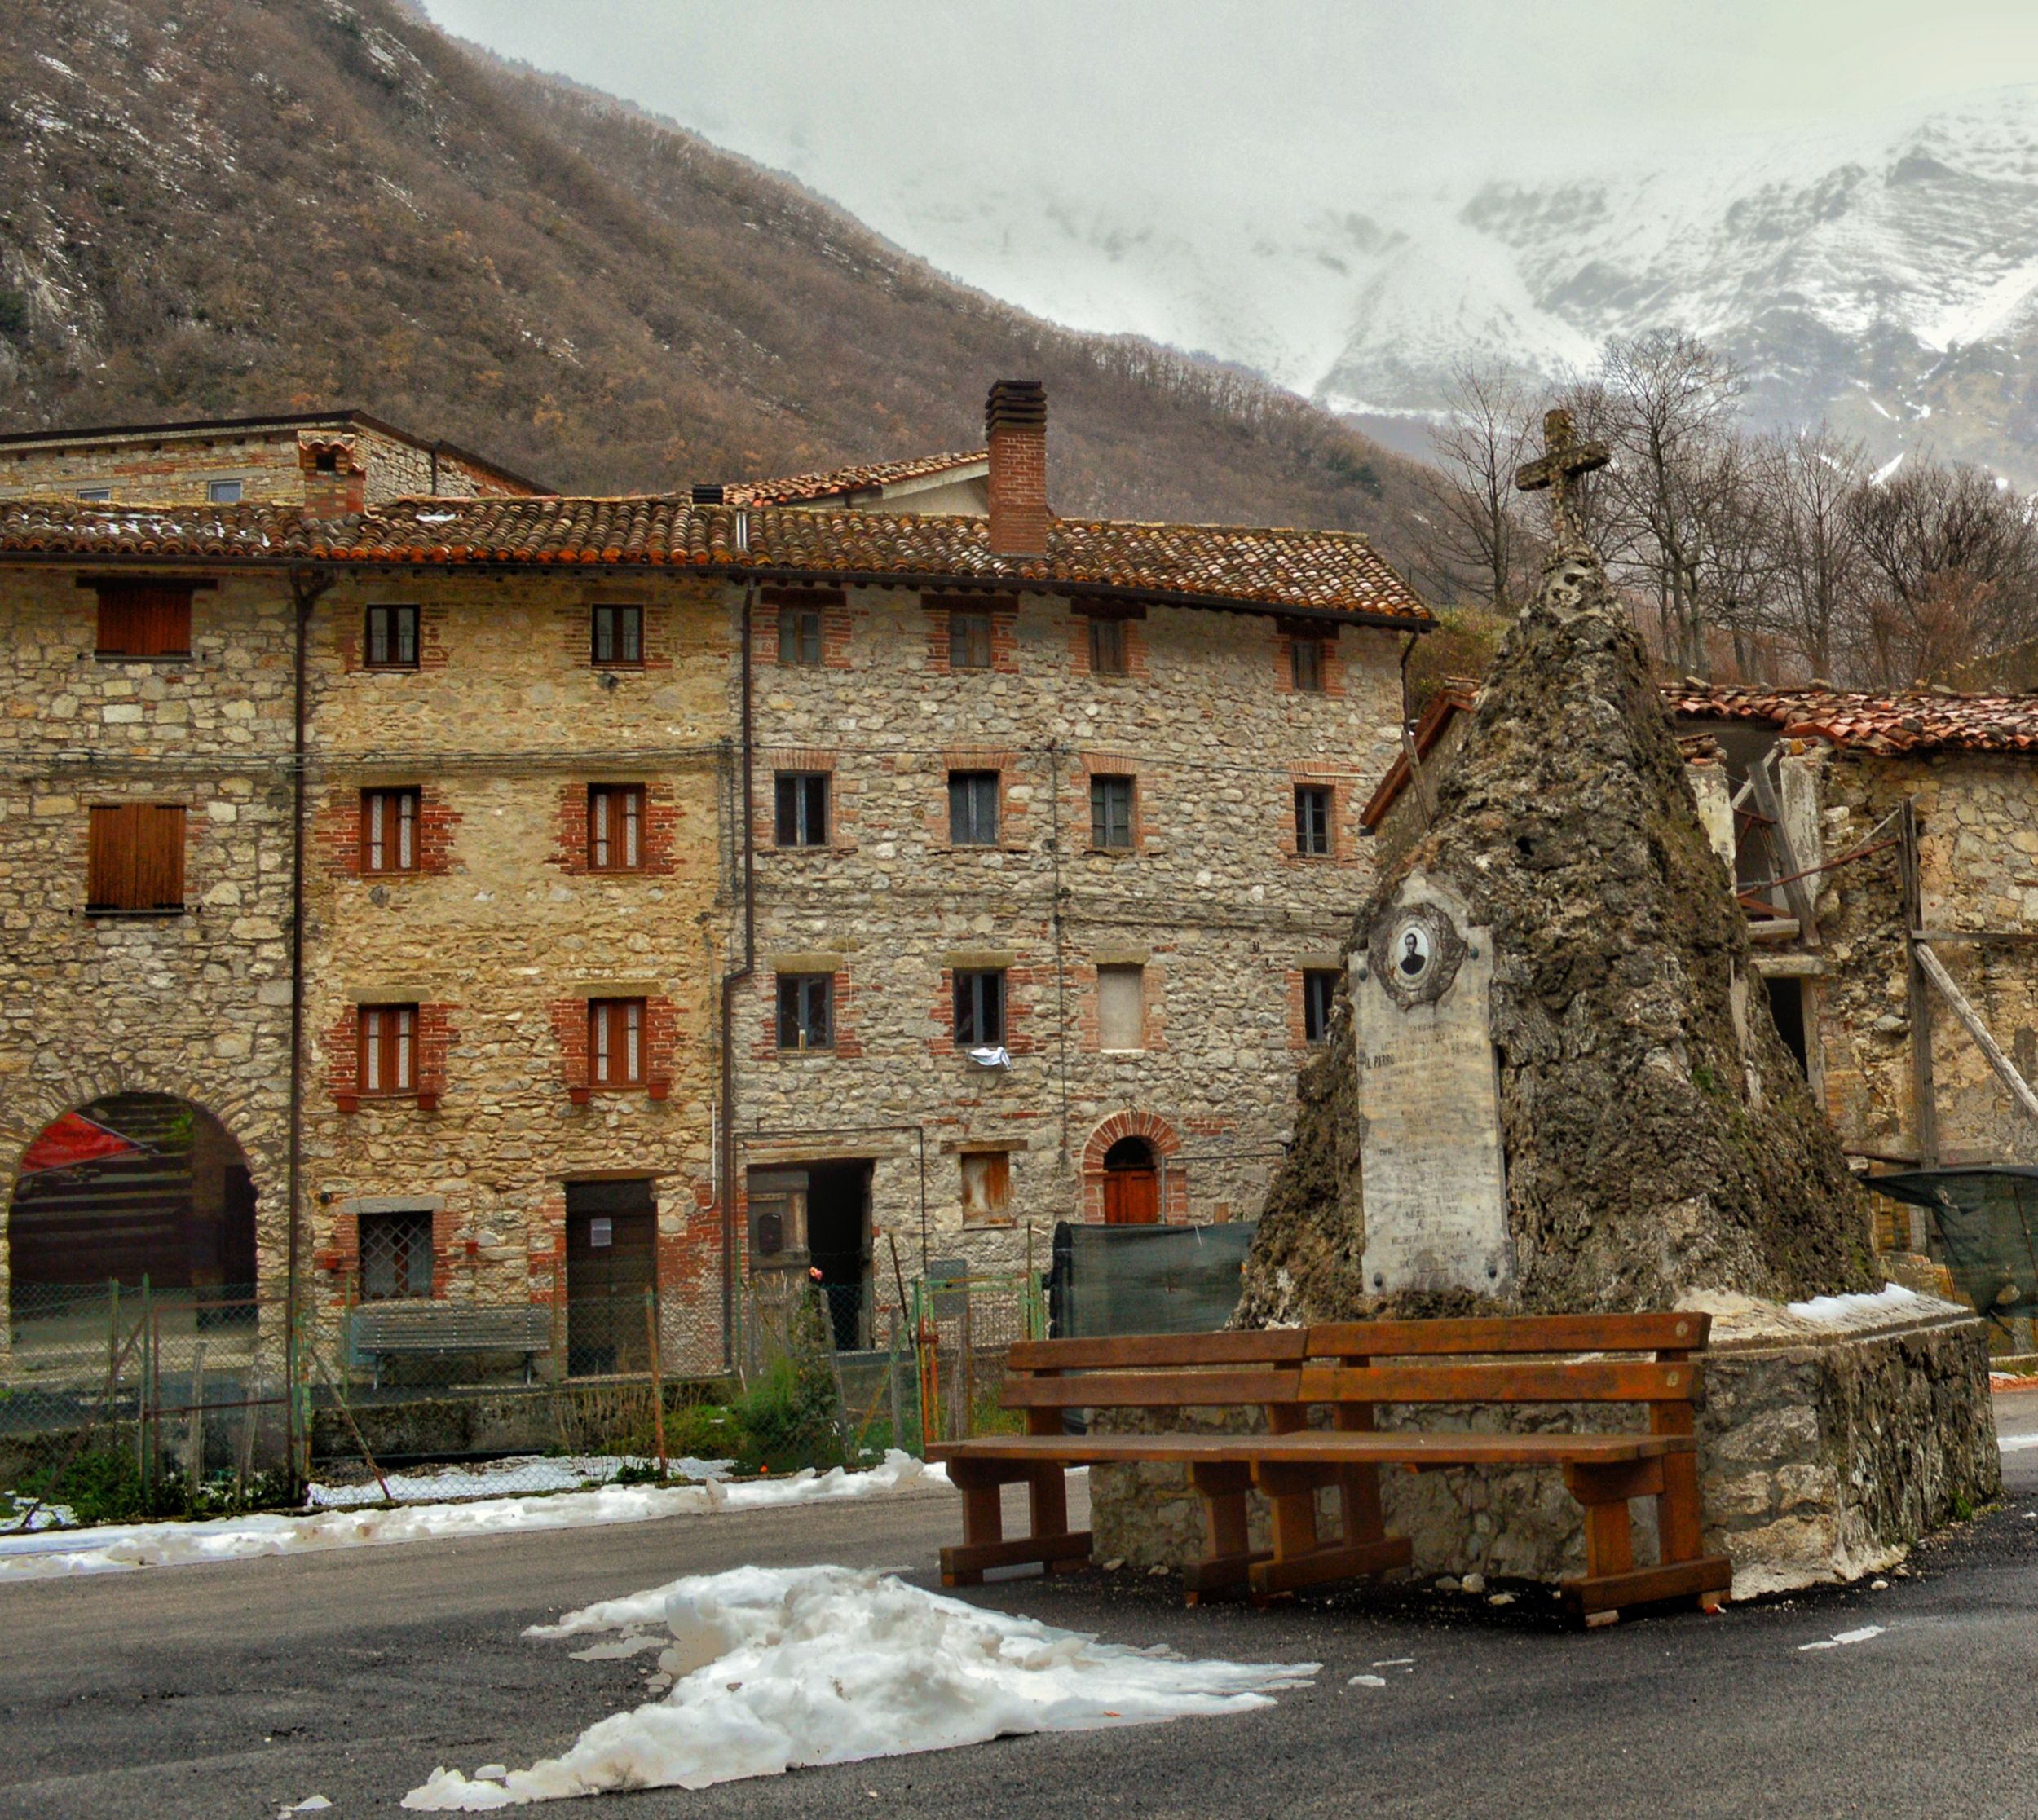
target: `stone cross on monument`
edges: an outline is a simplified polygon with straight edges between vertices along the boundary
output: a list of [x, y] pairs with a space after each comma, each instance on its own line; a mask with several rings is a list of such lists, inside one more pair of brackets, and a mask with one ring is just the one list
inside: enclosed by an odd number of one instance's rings
[[1546, 412], [1544, 424], [1545, 454], [1520, 468], [1515, 479], [1518, 489], [1526, 491], [1549, 490], [1554, 539], [1559, 547], [1581, 540], [1582, 531], [1573, 510], [1573, 487], [1584, 474], [1608, 465], [1611, 453], [1605, 443], [1577, 441], [1572, 414], [1566, 409], [1558, 408]]

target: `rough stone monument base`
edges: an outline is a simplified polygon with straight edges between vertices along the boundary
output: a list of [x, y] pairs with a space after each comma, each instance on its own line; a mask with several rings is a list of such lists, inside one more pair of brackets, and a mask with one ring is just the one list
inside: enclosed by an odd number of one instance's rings
[[[1989, 1399], [1986, 1329], [1964, 1307], [1900, 1292], [1841, 1299], [1811, 1318], [1737, 1294], [1695, 1292], [1680, 1303], [1714, 1315], [1699, 1426], [1706, 1548], [1734, 1561], [1736, 1597], [1857, 1578], [1894, 1566], [1923, 1534], [1990, 1501], [2000, 1492], [2000, 1463]], [[1467, 1573], [1554, 1581], [1583, 1571], [1581, 1513], [1555, 1471], [1464, 1471], [1383, 1474], [1383, 1501], [1389, 1531], [1411, 1538], [1415, 1575]], [[1148, 1567], [1193, 1559], [1203, 1548], [1202, 1505], [1178, 1470], [1145, 1467], [1093, 1469], [1091, 1505], [1097, 1556]], [[1482, 1408], [1472, 1426], [1583, 1427], [1606, 1416], [1600, 1407], [1511, 1412]], [[1654, 1560], [1652, 1504], [1635, 1503], [1637, 1564]], [[1466, 1426], [1467, 1413], [1428, 1411], [1406, 1426]], [[1266, 1546], [1266, 1509], [1254, 1499], [1254, 1545]], [[1098, 1417], [1100, 1429], [1145, 1426], [1136, 1417]], [[1382, 1426], [1405, 1426], [1383, 1411]]]

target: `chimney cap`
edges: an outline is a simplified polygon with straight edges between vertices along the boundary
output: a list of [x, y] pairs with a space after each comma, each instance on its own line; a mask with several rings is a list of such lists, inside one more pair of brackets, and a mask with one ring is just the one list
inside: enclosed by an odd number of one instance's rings
[[690, 503], [698, 505], [718, 505], [725, 503], [725, 483], [693, 483], [690, 488]]
[[1044, 429], [1047, 417], [1047, 403], [1044, 386], [1039, 380], [1001, 379], [992, 384], [986, 405], [986, 428], [991, 432], [1001, 428]]

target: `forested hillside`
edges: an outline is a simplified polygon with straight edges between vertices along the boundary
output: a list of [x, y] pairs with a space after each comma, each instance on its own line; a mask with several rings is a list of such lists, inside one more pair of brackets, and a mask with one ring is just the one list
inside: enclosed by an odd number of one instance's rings
[[1139, 342], [1058, 330], [943, 278], [788, 182], [602, 98], [488, 63], [385, 0], [11, 0], [0, 58], [7, 183], [0, 187], [0, 423], [4, 428], [355, 405], [461, 443], [570, 490], [633, 491], [976, 444], [987, 382], [1003, 375], [1044, 378], [1054, 413], [1054, 501], [1063, 511], [1366, 528], [1396, 559], [1409, 552], [1419, 474], [1321, 412], [1247, 377]]

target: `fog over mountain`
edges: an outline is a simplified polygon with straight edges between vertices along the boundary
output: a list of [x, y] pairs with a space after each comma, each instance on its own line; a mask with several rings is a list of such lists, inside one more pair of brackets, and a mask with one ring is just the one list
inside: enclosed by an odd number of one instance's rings
[[[1923, 447], [2038, 484], [2038, 83], [1981, 89], [1956, 99], [1908, 99], [1963, 73], [1980, 82], [2036, 73], [2031, 20], [1952, 3], [1926, 40], [1912, 11], [1806, 1], [1786, 21], [1727, 0], [1704, 25], [1686, 9], [1654, 2], [1566, 39], [1507, 9], [1277, 8], [1277, 30], [1223, 4], [1194, 10], [1199, 29], [1136, 37], [1117, 8], [1071, 37], [1067, 13], [1048, 4], [1028, 28], [1005, 9], [942, 33], [903, 29], [875, 49], [818, 25], [799, 44], [782, 37], [769, 81], [735, 83], [651, 55], [634, 71], [604, 68], [598, 33], [579, 49], [518, 0], [430, 0], [443, 24], [672, 111], [711, 138], [786, 169], [937, 267], [1050, 319], [1089, 329], [1132, 332], [1240, 363], [1407, 443], [1462, 359], [1503, 361], [1544, 376], [1588, 363], [1606, 336], [1668, 325], [1697, 331], [1746, 364], [1755, 421], [1797, 423], [1828, 416], [1885, 461]], [[658, 49], [656, 13], [613, 0], [602, 15], [644, 23]], [[910, 95], [954, 104], [901, 118]]]

